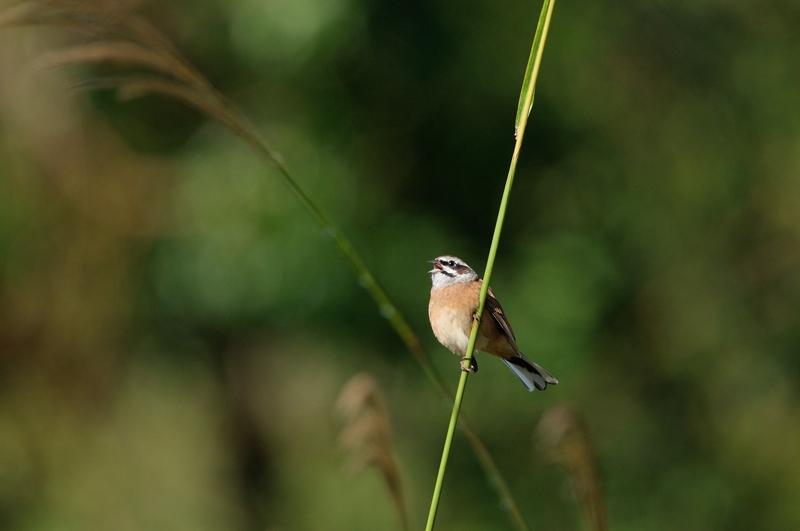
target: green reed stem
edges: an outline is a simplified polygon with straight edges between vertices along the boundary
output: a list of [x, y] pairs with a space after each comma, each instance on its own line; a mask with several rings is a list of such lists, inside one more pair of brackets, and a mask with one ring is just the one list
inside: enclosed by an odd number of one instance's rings
[[[515, 126], [516, 141], [496, 222], [479, 299], [479, 303], [476, 315], [479, 316], [473, 323], [463, 366], [470, 366], [474, 353], [480, 322], [482, 318], [490, 280], [498, 247], [517, 164], [531, 107], [533, 103], [536, 82], [555, 0], [544, 0], [523, 83]], [[434, 525], [453, 437], [458, 419], [469, 372], [462, 371], [452, 411], [433, 494], [426, 527], [426, 531], [432, 531]], [[530, 528], [521, 512], [518, 507], [512, 518], [520, 528]]]
[[434, 490], [432, 502], [430, 508], [426, 527], [426, 531], [432, 531], [434, 524], [443, 483], [448, 459], [463, 397], [468, 375], [468, 371], [462, 371], [452, 411], [441, 459]]

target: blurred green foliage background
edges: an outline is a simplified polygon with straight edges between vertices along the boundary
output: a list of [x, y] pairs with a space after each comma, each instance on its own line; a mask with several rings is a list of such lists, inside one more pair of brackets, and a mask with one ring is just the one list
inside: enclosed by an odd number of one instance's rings
[[[371, 371], [384, 392], [415, 526], [422, 526], [450, 413], [349, 270], [274, 173], [227, 131], [178, 103], [157, 96], [121, 103], [109, 90], [74, 94], [65, 87], [93, 73], [82, 67], [42, 72], [30, 66], [41, 53], [80, 38], [66, 28], [5, 28], [0, 40], [0, 529], [362, 530], [398, 528], [391, 500], [374, 470], [352, 478], [343, 472], [334, 402], [344, 382], [359, 371]], [[534, 529], [580, 529], [582, 519], [566, 474], [545, 461], [532, 439], [537, 421], [548, 408], [569, 402], [588, 419], [613, 530], [798, 529], [800, 517], [800, 4], [792, 1], [615, 1], [558, 0], [493, 281], [524, 351], [559, 378], [560, 385], [531, 396], [501, 363], [486, 359], [468, 385], [465, 404]], [[458, 360], [437, 344], [427, 324], [428, 259], [450, 252], [482, 271], [513, 144], [514, 111], [540, 4], [520, 1], [404, 2], [377, 0], [144, 0], [128, 4], [155, 24], [252, 119], [305, 187], [351, 238], [456, 388]], [[463, 436], [458, 435], [436, 529], [478, 530], [512, 528]]]

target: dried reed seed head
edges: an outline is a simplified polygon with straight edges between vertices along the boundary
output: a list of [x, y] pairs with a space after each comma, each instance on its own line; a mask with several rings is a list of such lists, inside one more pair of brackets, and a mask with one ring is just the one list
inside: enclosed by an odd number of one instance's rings
[[390, 422], [383, 398], [378, 385], [372, 376], [366, 373], [359, 373], [345, 383], [336, 402], [336, 409], [345, 422], [338, 439], [339, 446], [346, 452], [345, 470], [352, 474], [360, 473], [369, 466], [374, 466], [380, 473], [390, 493], [403, 529], [409, 529], [408, 513], [402, 486], [399, 463], [393, 447]]
[[558, 446], [569, 433], [578, 428], [581, 423], [579, 418], [580, 414], [572, 407], [567, 405], [560, 405], [550, 409], [544, 413], [537, 426], [534, 435], [537, 446], [542, 452], [547, 452]]
[[570, 472], [579, 498], [595, 488], [596, 479], [596, 470], [594, 462], [594, 454], [588, 431], [588, 426], [580, 413], [572, 407], [563, 405], [552, 408], [545, 413], [536, 428], [535, 437], [539, 449], [549, 462], [562, 466]]
[[535, 445], [544, 456], [551, 462], [570, 468], [581, 468], [588, 462], [593, 462], [593, 450], [587, 423], [581, 413], [576, 409], [567, 405], [561, 405], [550, 409], [542, 417], [534, 433]]
[[606, 531], [608, 527], [605, 509], [605, 502], [595, 462], [594, 452], [587, 422], [581, 413], [572, 406], [562, 405], [550, 409], [542, 417], [535, 430], [534, 437], [536, 445], [549, 462], [562, 466], [569, 472], [575, 494], [584, 512], [584, 517], [593, 530]]
[[173, 99], [194, 108], [211, 119], [216, 120], [249, 145], [270, 164], [282, 166], [279, 155], [266, 143], [255, 128], [223, 95], [218, 92], [202, 73], [183, 57], [174, 45], [145, 19], [132, 13], [121, 4], [109, 1], [41, 0], [24, 2], [0, 11], [0, 26], [43, 25], [70, 27], [92, 36], [95, 40], [51, 53], [40, 61], [40, 65], [59, 66], [71, 64], [111, 63], [133, 69], [132, 73], [109, 75], [79, 83], [76, 88], [89, 89], [114, 88], [121, 99], [130, 99], [149, 94], [155, 94]]
[[344, 385], [336, 403], [336, 409], [345, 422], [338, 439], [340, 446], [355, 459], [369, 461], [373, 460], [382, 461], [382, 454], [393, 455], [390, 421], [376, 382], [369, 374], [359, 373], [353, 377]]
[[348, 418], [364, 410], [369, 408], [385, 412], [385, 407], [377, 384], [372, 376], [367, 373], [358, 373], [347, 381], [341, 391], [338, 399], [336, 405], [337, 410], [343, 417]]

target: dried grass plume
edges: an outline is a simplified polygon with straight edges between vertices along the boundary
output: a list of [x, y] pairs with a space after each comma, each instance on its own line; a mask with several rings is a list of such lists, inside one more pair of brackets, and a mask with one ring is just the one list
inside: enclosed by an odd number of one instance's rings
[[373, 466], [380, 472], [392, 498], [402, 529], [406, 530], [410, 529], [408, 513], [401, 479], [399, 463], [392, 442], [391, 428], [387, 410], [378, 386], [372, 376], [366, 373], [359, 373], [346, 382], [337, 400], [336, 409], [343, 419], [344, 424], [338, 440], [340, 445], [347, 454], [345, 465], [347, 470], [353, 474], [359, 473], [368, 467]]
[[534, 437], [538, 448], [550, 462], [564, 467], [570, 474], [575, 494], [582, 508], [587, 528], [597, 531], [608, 531], [605, 502], [595, 462], [595, 457], [588, 426], [584, 417], [577, 409], [563, 404], [552, 408], [545, 413], [537, 426]]
[[0, 10], [0, 27], [45, 25], [71, 28], [88, 37], [85, 42], [47, 53], [40, 57], [35, 67], [48, 68], [82, 64], [108, 64], [116, 67], [120, 73], [83, 81], [75, 88], [115, 88], [119, 97], [124, 100], [155, 94], [178, 100], [222, 124], [247, 143], [274, 165], [281, 165], [280, 155], [271, 149], [245, 117], [212, 85], [202, 73], [187, 60], [169, 40], [145, 19], [111, 0], [28, 0]]

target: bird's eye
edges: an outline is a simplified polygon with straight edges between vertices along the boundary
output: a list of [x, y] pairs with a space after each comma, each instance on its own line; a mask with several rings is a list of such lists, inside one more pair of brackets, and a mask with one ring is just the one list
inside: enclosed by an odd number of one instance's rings
[[453, 260], [449, 260], [448, 262], [447, 260], [447, 265], [451, 267], [454, 267], [455, 265], [455, 261]]

